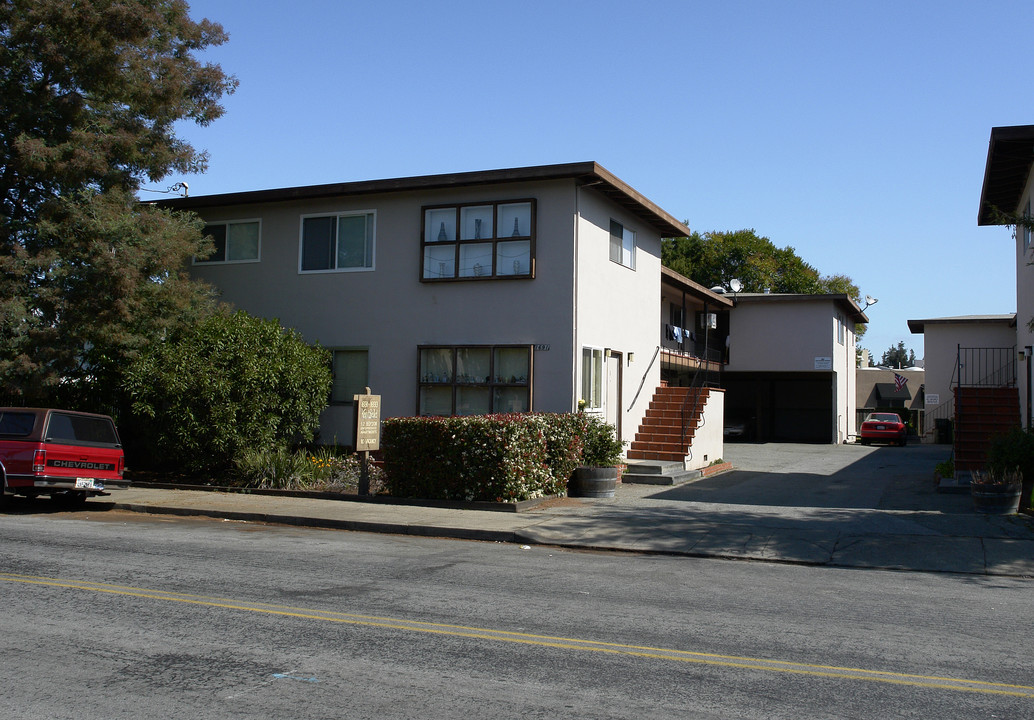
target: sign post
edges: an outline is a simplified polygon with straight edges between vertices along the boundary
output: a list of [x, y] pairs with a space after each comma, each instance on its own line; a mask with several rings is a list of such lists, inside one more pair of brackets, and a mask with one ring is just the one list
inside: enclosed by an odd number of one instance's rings
[[363, 394], [354, 395], [354, 450], [360, 454], [360, 474], [358, 492], [360, 496], [369, 494], [369, 452], [379, 450], [381, 395], [372, 395], [370, 387], [365, 387]]

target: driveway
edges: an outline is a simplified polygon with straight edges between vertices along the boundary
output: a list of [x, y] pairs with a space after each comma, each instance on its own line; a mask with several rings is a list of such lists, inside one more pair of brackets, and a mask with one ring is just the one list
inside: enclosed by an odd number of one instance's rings
[[973, 511], [968, 494], [949, 494], [936, 492], [933, 475], [935, 465], [949, 457], [951, 446], [911, 444], [905, 448], [876, 446], [772, 443], [764, 444], [726, 443], [723, 459], [733, 464], [733, 471], [666, 490], [650, 497], [657, 499], [744, 505], [784, 507], [845, 508], [892, 510], [924, 510], [948, 513], [968, 513]]

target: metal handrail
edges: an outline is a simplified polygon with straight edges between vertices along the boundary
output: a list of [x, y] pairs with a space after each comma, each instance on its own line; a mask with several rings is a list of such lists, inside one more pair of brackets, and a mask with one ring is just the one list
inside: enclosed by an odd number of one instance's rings
[[[681, 444], [685, 446], [686, 429], [688, 424], [686, 414], [690, 397], [698, 397], [692, 391], [706, 386], [710, 388], [711, 384], [706, 378], [711, 372], [712, 359], [708, 356], [713, 353], [717, 358], [716, 362], [718, 369], [719, 377], [721, 372], [721, 355], [719, 351], [711, 350], [705, 347], [704, 355], [702, 362], [695, 370], [684, 398], [680, 411], [681, 433]], [[702, 370], [704, 379], [700, 380]], [[720, 386], [720, 380], [717, 385]]]
[[630, 406], [627, 411], [631, 411], [640, 395], [650, 371], [653, 365], [659, 356], [662, 347], [658, 345], [651, 361], [643, 375], [640, 385]]

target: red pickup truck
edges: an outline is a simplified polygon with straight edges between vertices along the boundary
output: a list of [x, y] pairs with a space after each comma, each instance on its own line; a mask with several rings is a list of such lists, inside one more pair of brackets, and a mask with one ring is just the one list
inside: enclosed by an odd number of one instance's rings
[[2, 487], [0, 506], [7, 504], [13, 495], [32, 497], [48, 494], [54, 499], [74, 504], [81, 503], [91, 496], [107, 495], [106, 489], [128, 487], [129, 482], [123, 478], [124, 455], [114, 422], [109, 416], [55, 409], [0, 407], [0, 480]]

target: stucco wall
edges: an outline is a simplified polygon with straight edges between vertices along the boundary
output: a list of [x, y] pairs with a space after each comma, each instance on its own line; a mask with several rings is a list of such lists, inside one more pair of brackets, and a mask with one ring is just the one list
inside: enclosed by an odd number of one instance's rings
[[[656, 320], [660, 314], [660, 237], [656, 232], [621, 208], [588, 189], [578, 190], [577, 264], [574, 339], [576, 363], [574, 395], [580, 395], [581, 373], [580, 352], [583, 347], [610, 349], [621, 354], [621, 401], [619, 407], [604, 407], [604, 413], [612, 423], [620, 415], [623, 440], [632, 440], [661, 376], [659, 359], [651, 364], [660, 340]], [[610, 222], [612, 218], [635, 232], [637, 245], [634, 270], [610, 260]], [[613, 357], [604, 361], [612, 364], [619, 361]], [[642, 391], [636, 399], [636, 393], [642, 385]]]
[[[1028, 346], [1034, 347], [1034, 335], [1029, 328], [1029, 323], [1034, 317], [1034, 256], [1034, 242], [1024, 249], [1023, 232], [1019, 230], [1015, 241], [1016, 247], [1016, 308], [1017, 312], [1016, 335], [1016, 344], [1019, 351]], [[1028, 365], [1024, 363], [1018, 367], [1018, 382], [1022, 421], [1025, 427], [1029, 424], [1028, 420], [1032, 413], [1027, 407], [1028, 385]], [[1016, 212], [1021, 212], [1026, 209], [1028, 202], [1034, 203], [1034, 172], [1028, 178], [1028, 183]]]
[[[959, 318], [957, 322], [925, 323], [923, 336], [925, 374], [926, 410], [928, 417], [939, 406], [951, 402], [952, 394], [951, 387], [959, 346], [972, 348], [1011, 347], [1016, 343], [1016, 334], [1006, 321], [994, 322], [977, 322]], [[930, 402], [930, 394], [938, 395], [938, 403]]]
[[[418, 345], [523, 344], [544, 346], [534, 353], [533, 409], [540, 411], [571, 411], [577, 399], [572, 396], [574, 365], [572, 326], [574, 300], [573, 275], [574, 182], [568, 180], [378, 195], [294, 203], [255, 205], [207, 210], [202, 213], [207, 222], [261, 217], [261, 263], [193, 265], [193, 274], [218, 286], [224, 299], [258, 316], [278, 318], [284, 325], [297, 328], [307, 340], [329, 348], [368, 347], [370, 388], [382, 396], [383, 417], [413, 415], [417, 410]], [[536, 279], [434, 283], [420, 283], [422, 206], [438, 204], [528, 199], [537, 199], [536, 248]], [[376, 211], [375, 267], [369, 271], [300, 274], [298, 267], [301, 214], [356, 210]], [[322, 440], [346, 442], [351, 432], [351, 405], [334, 405], [325, 412], [321, 433]]]
[[718, 389], [711, 389], [703, 411], [701, 424], [697, 429], [689, 455], [686, 460], [686, 469], [694, 470], [706, 467], [715, 461], [723, 458], [724, 450], [724, 403], [725, 395], [723, 391]]

